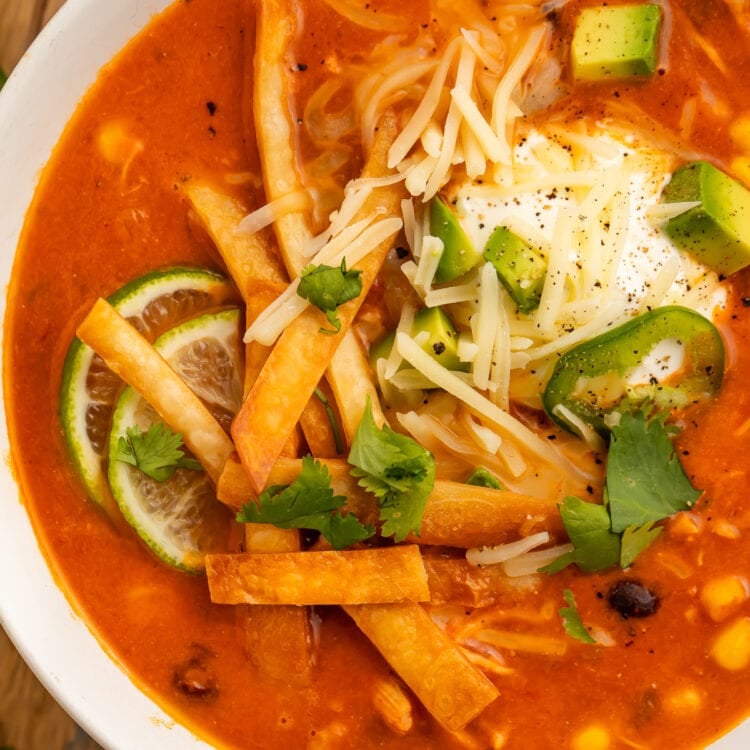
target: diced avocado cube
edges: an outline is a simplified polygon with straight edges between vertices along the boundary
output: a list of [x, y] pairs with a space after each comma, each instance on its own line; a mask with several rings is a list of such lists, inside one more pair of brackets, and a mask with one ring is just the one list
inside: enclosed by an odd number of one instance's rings
[[490, 471], [479, 465], [464, 482], [469, 485], [484, 487], [500, 490], [504, 489], [502, 484]]
[[494, 266], [500, 281], [508, 292], [521, 313], [529, 313], [538, 307], [546, 277], [547, 263], [537, 250], [504, 226], [498, 226], [493, 231], [488, 240], [484, 250], [484, 258]]
[[[415, 337], [421, 332], [426, 331], [428, 336], [421, 348], [441, 365], [450, 370], [467, 371], [469, 367], [468, 363], [461, 362], [458, 356], [458, 333], [452, 321], [442, 308], [438, 307], [421, 309], [415, 316], [411, 331], [411, 335]], [[375, 369], [377, 360], [389, 357], [395, 338], [395, 332], [392, 331], [372, 346], [369, 355], [371, 366]]]
[[666, 203], [689, 201], [696, 201], [700, 204], [670, 219], [665, 226], [665, 231], [675, 245], [694, 256], [697, 260], [718, 273], [727, 275], [739, 270], [750, 264], [750, 191], [740, 183], [706, 161], [696, 161], [679, 168], [672, 176], [671, 180], [664, 190], [662, 198]]
[[0, 89], [2, 89], [7, 80], [7, 76], [6, 75], [2, 69], [0, 69]]
[[430, 234], [440, 239], [443, 243], [444, 249], [434, 279], [436, 283], [446, 283], [462, 276], [480, 263], [482, 259], [481, 253], [477, 251], [461, 226], [452, 210], [440, 198], [434, 198], [431, 203], [430, 210]]
[[649, 76], [656, 70], [658, 51], [658, 41], [661, 17], [660, 7], [656, 4], [638, 4], [632, 5], [595, 7], [583, 9], [578, 17], [571, 47], [571, 55], [573, 75], [576, 80], [593, 81]]

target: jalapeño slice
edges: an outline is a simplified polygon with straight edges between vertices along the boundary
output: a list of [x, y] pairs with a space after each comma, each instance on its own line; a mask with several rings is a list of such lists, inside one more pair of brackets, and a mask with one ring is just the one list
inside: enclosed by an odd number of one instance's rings
[[660, 409], [682, 408], [712, 396], [720, 389], [724, 370], [724, 347], [718, 330], [707, 318], [692, 310], [678, 306], [665, 306], [648, 312], [569, 350], [558, 361], [542, 397], [545, 412], [564, 428], [581, 436], [591, 428], [606, 438], [623, 409], [650, 399]]

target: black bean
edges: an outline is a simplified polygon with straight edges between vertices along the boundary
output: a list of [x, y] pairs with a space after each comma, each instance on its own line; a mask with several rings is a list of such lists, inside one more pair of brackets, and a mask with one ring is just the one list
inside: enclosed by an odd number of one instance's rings
[[657, 610], [660, 603], [659, 597], [637, 580], [623, 579], [612, 585], [608, 593], [607, 598], [609, 605], [625, 619], [632, 617], [644, 617], [652, 615]]

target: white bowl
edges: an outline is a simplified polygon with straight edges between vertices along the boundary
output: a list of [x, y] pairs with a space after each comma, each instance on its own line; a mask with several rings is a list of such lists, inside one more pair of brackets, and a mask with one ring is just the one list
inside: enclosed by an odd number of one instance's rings
[[[127, 749], [189, 750], [210, 747], [171, 719], [130, 681], [113, 661], [72, 608], [56, 584], [37, 543], [7, 459], [0, 466], [0, 496], [3, 510], [0, 525], [0, 622], [32, 670], [63, 707], [102, 745], [112, 750]], [[0, 247], [0, 285], [7, 289], [17, 240], [40, 173], [71, 114], [100, 69], [151, 17], [171, 3], [167, 0], [68, 0], [15, 70], [0, 97]], [[717, 750], [737, 750], [750, 747], [750, 721], [712, 746]], [[7, 458], [11, 453], [1, 403], [0, 455]], [[0, 317], [5, 314], [6, 297], [0, 294]]]

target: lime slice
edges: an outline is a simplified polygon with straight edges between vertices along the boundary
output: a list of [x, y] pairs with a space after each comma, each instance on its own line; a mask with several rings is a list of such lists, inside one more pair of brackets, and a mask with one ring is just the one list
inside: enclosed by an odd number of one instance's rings
[[[123, 385], [120, 378], [110, 371], [93, 350], [75, 338], [68, 351], [64, 364], [60, 397], [60, 414], [67, 447], [89, 496], [104, 507], [112, 503], [107, 484], [105, 463], [112, 408]], [[230, 282], [219, 274], [199, 268], [176, 267], [152, 272], [129, 283], [109, 297], [108, 301], [150, 341], [155, 340], [161, 333], [198, 314], [237, 301], [236, 291]]]
[[[136, 391], [129, 387], [121, 393], [114, 410], [109, 445], [109, 481], [112, 493], [126, 519], [145, 542], [161, 560], [179, 569], [194, 573], [202, 573], [204, 554], [222, 549], [226, 544], [228, 511], [216, 498], [214, 487], [204, 472], [180, 469], [167, 481], [159, 483], [132, 465], [116, 459], [119, 438], [126, 435], [128, 427], [138, 426], [144, 432], [152, 423], [162, 421], [153, 409]], [[154, 346], [221, 422], [227, 427], [242, 401], [242, 371], [241, 318], [238, 310], [230, 309], [192, 319], [168, 331], [155, 342]]]

